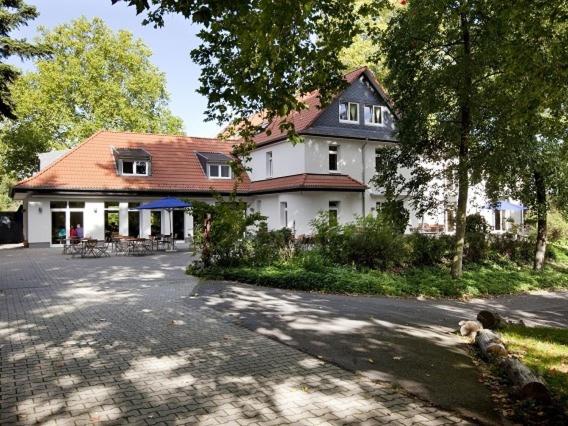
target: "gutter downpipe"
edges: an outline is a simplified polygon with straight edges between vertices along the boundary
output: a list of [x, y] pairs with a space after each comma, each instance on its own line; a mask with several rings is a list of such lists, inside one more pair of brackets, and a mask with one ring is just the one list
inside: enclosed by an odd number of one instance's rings
[[[362, 182], [365, 186], [366, 184], [366, 179], [365, 168], [366, 164], [365, 149], [368, 143], [368, 138], [365, 138], [365, 143], [363, 144], [362, 151]], [[362, 193], [362, 216], [365, 217], [366, 215], [366, 188]]]

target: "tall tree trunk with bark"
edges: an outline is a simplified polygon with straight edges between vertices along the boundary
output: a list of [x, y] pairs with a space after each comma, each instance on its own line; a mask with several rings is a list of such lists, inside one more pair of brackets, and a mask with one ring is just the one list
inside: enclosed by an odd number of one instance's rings
[[460, 138], [458, 164], [458, 199], [456, 217], [456, 238], [451, 273], [453, 278], [458, 278], [462, 276], [463, 268], [463, 256], [465, 241], [465, 232], [469, 186], [469, 142], [471, 127], [471, 92], [472, 88], [471, 65], [471, 47], [469, 27], [469, 22], [465, 12], [461, 12], [461, 23], [463, 50], [464, 58], [463, 65], [463, 83], [460, 110]]
[[547, 216], [548, 208], [547, 204], [546, 185], [545, 179], [542, 173], [537, 170], [533, 173], [536, 192], [537, 232], [534, 261], [533, 266], [533, 270], [541, 270], [544, 265], [547, 242]]

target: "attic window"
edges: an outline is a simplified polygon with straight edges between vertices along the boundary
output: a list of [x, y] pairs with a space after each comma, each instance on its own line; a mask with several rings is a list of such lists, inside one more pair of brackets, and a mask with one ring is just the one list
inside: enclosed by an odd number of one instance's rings
[[197, 152], [196, 155], [202, 166], [204, 172], [210, 179], [232, 179], [230, 164], [231, 158], [223, 153], [207, 152]]
[[121, 160], [120, 160], [119, 165], [120, 163], [120, 174], [127, 176], [148, 176], [149, 165], [148, 161]]
[[125, 176], [146, 176], [150, 175], [151, 155], [143, 149], [137, 148], [113, 148], [113, 154], [116, 161], [118, 174]]
[[359, 104], [352, 102], [339, 102], [339, 121], [347, 123], [359, 123]]
[[221, 179], [231, 179], [231, 170], [229, 164], [207, 164], [208, 174], [208, 178]]
[[364, 105], [364, 117], [366, 125], [382, 125], [382, 107], [379, 105]]

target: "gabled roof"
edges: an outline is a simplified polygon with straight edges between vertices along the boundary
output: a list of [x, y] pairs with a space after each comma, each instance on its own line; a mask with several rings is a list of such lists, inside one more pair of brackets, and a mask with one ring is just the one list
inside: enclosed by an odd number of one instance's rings
[[[287, 133], [280, 130], [280, 125], [285, 119], [294, 124], [295, 131], [299, 134], [304, 133], [317, 119], [321, 115], [325, 108], [320, 108], [319, 92], [317, 90], [304, 96], [300, 100], [305, 103], [307, 108], [300, 111], [293, 112], [286, 117], [280, 117], [275, 119], [265, 127], [265, 129], [254, 138], [254, 142], [259, 146], [280, 140], [286, 139]], [[348, 73], [344, 77], [347, 84], [351, 84], [364, 74], [380, 95], [394, 111], [394, 106], [385, 90], [377, 80], [373, 73], [369, 68], [365, 66]], [[262, 123], [264, 119], [261, 113], [251, 119], [251, 122], [256, 125]]]

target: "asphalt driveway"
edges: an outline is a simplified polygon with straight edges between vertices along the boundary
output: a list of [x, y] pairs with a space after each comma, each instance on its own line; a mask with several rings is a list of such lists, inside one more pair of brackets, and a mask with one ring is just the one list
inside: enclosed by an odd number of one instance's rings
[[461, 319], [475, 318], [478, 310], [490, 308], [498, 311], [507, 318], [524, 321], [529, 324], [544, 324], [568, 327], [568, 293], [554, 293], [473, 300], [469, 302], [343, 296], [278, 290], [232, 283], [202, 282], [195, 290], [207, 306], [217, 310], [234, 323], [352, 371], [362, 373], [366, 378], [394, 383], [415, 394], [440, 406], [489, 423], [499, 423], [501, 420], [494, 410], [488, 389], [478, 381], [478, 373], [461, 339], [453, 333]]

